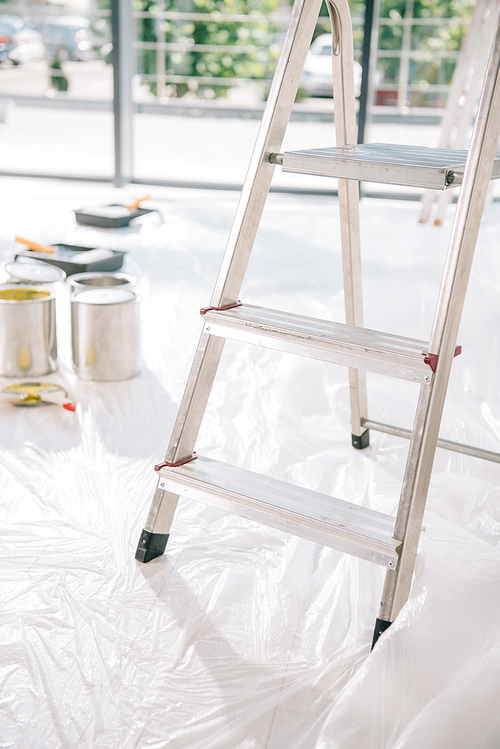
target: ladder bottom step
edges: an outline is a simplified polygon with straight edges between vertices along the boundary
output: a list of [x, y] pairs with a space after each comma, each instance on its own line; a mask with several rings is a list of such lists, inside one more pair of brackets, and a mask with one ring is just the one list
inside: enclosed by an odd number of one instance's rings
[[400, 544], [392, 538], [394, 523], [393, 517], [284, 482], [273, 479], [203, 457], [199, 457], [192, 462], [172, 468], [161, 468], [160, 473], [160, 488], [223, 510], [262, 524], [284, 531], [392, 569], [396, 568], [398, 560], [396, 549]]

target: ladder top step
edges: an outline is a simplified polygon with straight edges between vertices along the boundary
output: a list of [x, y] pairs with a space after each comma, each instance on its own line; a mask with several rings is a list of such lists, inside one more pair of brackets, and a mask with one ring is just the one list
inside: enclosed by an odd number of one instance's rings
[[[285, 152], [282, 156], [283, 162], [283, 171], [393, 184], [444, 190], [448, 187], [461, 185], [468, 151], [459, 150], [375, 143], [373, 144], [359, 144], [355, 146], [337, 147]], [[500, 178], [500, 153], [496, 153], [491, 179]]]
[[395, 569], [398, 559], [396, 549], [399, 543], [392, 538], [394, 517], [281, 481], [203, 457], [199, 457], [181, 466], [160, 468], [160, 487], [173, 493], [190, 498], [246, 518], [328, 546], [390, 568]]

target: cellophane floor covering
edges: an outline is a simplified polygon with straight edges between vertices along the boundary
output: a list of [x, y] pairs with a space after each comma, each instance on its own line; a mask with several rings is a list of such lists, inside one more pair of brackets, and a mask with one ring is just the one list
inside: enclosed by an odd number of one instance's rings
[[[159, 211], [117, 231], [78, 227], [73, 209], [140, 198], [144, 188], [2, 179], [1, 261], [14, 258], [16, 234], [43, 243], [62, 242], [127, 250], [124, 270], [136, 276], [141, 299], [143, 369], [139, 377], [123, 382], [83, 382], [72, 373], [68, 289], [57, 287], [59, 370], [43, 379], [63, 385], [78, 406], [74, 414], [52, 405], [32, 409], [0, 404], [1, 523], [0, 742], [1, 749], [423, 749], [493, 749], [500, 746], [500, 466], [438, 448], [410, 598], [392, 626], [369, 652], [385, 572], [380, 567], [185, 499], [179, 502], [166, 554], [144, 566], [133, 558], [155, 485], [154, 463], [162, 461], [201, 327], [200, 307], [208, 304], [238, 199], [238, 193], [152, 188], [152, 205]], [[228, 341], [196, 447], [196, 452], [388, 513], [395, 513], [409, 445], [404, 439], [372, 432], [370, 448], [358, 452], [350, 446], [347, 370], [341, 367]], [[344, 321], [338, 201], [333, 197], [272, 194], [268, 202], [240, 298], [252, 304]], [[366, 327], [428, 340], [454, 211], [451, 205], [442, 228], [419, 224], [419, 203], [366, 199], [361, 202]], [[455, 360], [440, 436], [500, 452], [500, 203], [491, 203], [485, 212], [459, 337], [464, 352]], [[369, 374], [369, 417], [410, 429], [419, 386]]]

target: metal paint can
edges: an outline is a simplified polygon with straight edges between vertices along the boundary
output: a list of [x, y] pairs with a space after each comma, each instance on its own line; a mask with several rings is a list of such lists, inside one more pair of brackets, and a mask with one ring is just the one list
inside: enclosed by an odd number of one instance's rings
[[43, 286], [33, 287], [9, 284], [0, 286], [0, 375], [8, 377], [39, 376], [54, 372], [57, 368], [56, 309], [55, 293]]
[[112, 381], [129, 379], [139, 374], [141, 368], [140, 351], [140, 331], [139, 298], [130, 288], [112, 287], [105, 287], [78, 291], [71, 296], [72, 353], [74, 369], [80, 378], [87, 380]]
[[116, 287], [134, 289], [136, 281], [134, 277], [124, 273], [98, 272], [87, 272], [75, 274], [68, 278], [68, 282], [73, 292], [90, 288], [107, 287]]

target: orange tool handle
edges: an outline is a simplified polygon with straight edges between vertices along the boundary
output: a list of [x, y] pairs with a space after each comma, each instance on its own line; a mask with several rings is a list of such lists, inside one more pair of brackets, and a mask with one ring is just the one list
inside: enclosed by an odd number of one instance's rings
[[54, 253], [55, 248], [51, 246], [44, 246], [28, 240], [16, 236], [15, 241], [25, 245], [31, 250], [39, 252], [42, 252], [50, 254]]
[[125, 206], [127, 209], [131, 211], [139, 207], [140, 203], [146, 200], [150, 200], [150, 196], [146, 196], [137, 200], [133, 203]]

